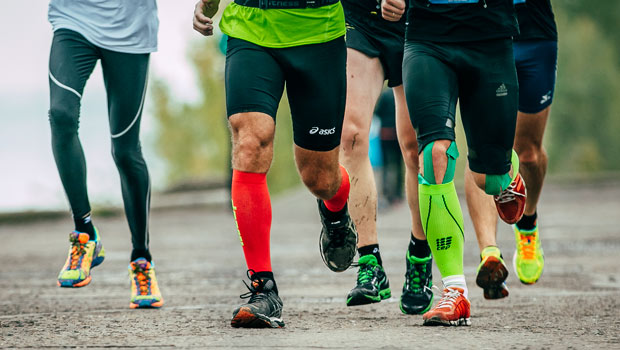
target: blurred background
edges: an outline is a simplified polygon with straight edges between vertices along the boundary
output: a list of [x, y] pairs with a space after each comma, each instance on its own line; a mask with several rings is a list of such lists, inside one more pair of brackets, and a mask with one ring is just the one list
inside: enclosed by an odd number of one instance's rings
[[[229, 136], [225, 118], [223, 41], [218, 32], [213, 38], [205, 38], [193, 31], [191, 23], [195, 0], [159, 0], [159, 51], [151, 55], [149, 88], [142, 119], [142, 143], [155, 191], [192, 190], [226, 186], [229, 174]], [[545, 141], [550, 160], [549, 177], [562, 179], [612, 177], [620, 177], [620, 34], [620, 0], [552, 0], [559, 31], [559, 56], [557, 85]], [[5, 214], [28, 211], [69, 211], [53, 160], [47, 111], [49, 107], [48, 62], [52, 33], [47, 17], [47, 0], [5, 1], [0, 6], [0, 42], [3, 48], [0, 58], [1, 77], [0, 82], [0, 212]], [[106, 100], [101, 72], [99, 64], [87, 84], [82, 102], [80, 133], [87, 159], [89, 192], [94, 209], [121, 206], [120, 182], [111, 156]], [[277, 193], [300, 184], [293, 162], [289, 105], [284, 96], [278, 116], [274, 162], [269, 177], [270, 190]], [[465, 156], [464, 137], [460, 126], [459, 147]], [[458, 173], [462, 174], [465, 157], [461, 156]], [[220, 9], [228, 2], [223, 0]]]

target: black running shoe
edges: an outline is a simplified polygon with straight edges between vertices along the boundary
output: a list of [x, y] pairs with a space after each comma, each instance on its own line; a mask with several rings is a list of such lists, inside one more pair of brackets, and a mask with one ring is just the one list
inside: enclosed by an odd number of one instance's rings
[[391, 292], [388, 279], [382, 266], [378, 264], [376, 257], [371, 254], [361, 256], [358, 262], [359, 267], [356, 287], [351, 290], [347, 297], [347, 306], [351, 306], [362, 305], [379, 302], [384, 299], [391, 298]]
[[259, 278], [249, 269], [248, 276], [251, 280], [250, 286], [244, 282], [249, 290], [247, 293], [240, 295], [241, 299], [249, 298], [248, 303], [241, 305], [233, 311], [233, 316], [231, 323], [231, 327], [256, 328], [279, 328], [284, 327], [284, 323], [281, 319], [281, 313], [283, 305], [282, 301], [274, 289], [275, 285], [273, 280], [266, 278]]
[[407, 251], [406, 262], [406, 268], [405, 281], [400, 301], [400, 308], [403, 313], [408, 314], [422, 314], [429, 310], [432, 304], [433, 299], [432, 286], [432, 256], [430, 255], [426, 258], [421, 259], [411, 255]]
[[331, 271], [340, 272], [345, 271], [352, 263], [357, 251], [357, 232], [354, 223], [350, 216], [346, 204], [343, 210], [344, 214], [337, 220], [330, 220], [325, 217], [321, 205], [322, 200], [318, 199], [320, 217], [323, 225], [320, 237], [320, 252], [324, 262]]

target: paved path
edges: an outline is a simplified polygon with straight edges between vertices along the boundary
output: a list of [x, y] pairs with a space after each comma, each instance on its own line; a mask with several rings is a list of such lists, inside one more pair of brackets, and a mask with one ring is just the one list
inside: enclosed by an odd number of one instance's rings
[[[534, 286], [521, 285], [512, 272], [508, 279], [511, 296], [501, 301], [486, 301], [473, 281], [479, 257], [471, 222], [466, 223], [465, 267], [472, 305], [472, 326], [453, 328], [421, 327], [421, 316], [407, 316], [400, 313], [397, 303], [404, 278], [404, 255], [408, 240], [409, 211], [402, 206], [379, 216], [380, 236], [383, 257], [393, 290], [393, 298], [375, 305], [352, 308], [345, 307], [345, 296], [354, 283], [355, 270], [334, 274], [324, 266], [318, 252], [319, 223], [314, 200], [302, 190], [279, 197], [274, 203], [274, 221], [272, 239], [273, 265], [285, 306], [283, 317], [287, 328], [274, 330], [233, 329], [228, 325], [232, 310], [240, 301], [238, 295], [244, 292], [245, 267], [233, 220], [228, 211], [220, 208], [160, 209], [152, 215], [152, 247], [166, 304], [161, 310], [129, 310], [127, 268], [130, 239], [123, 217], [102, 218], [96, 221], [101, 231], [107, 254], [105, 262], [93, 271], [93, 282], [85, 288], [72, 290], [56, 288], [55, 277], [65, 259], [69, 219], [0, 225], [0, 348], [161, 348], [338, 349], [499, 349], [620, 349], [620, 229], [617, 223], [620, 216], [620, 181], [602, 184], [548, 184], [543, 195], [540, 222], [547, 264], [542, 279]], [[498, 240], [508, 261], [515, 249], [509, 226], [500, 224]], [[435, 284], [441, 280], [435, 270]]]

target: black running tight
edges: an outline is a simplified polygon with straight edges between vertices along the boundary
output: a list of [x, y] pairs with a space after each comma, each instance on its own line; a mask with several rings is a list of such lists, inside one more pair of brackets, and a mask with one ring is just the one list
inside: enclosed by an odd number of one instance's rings
[[139, 137], [140, 123], [147, 82], [149, 54], [131, 54], [112, 51], [95, 46], [78, 33], [70, 30], [61, 29], [54, 32], [49, 64], [50, 104], [49, 116], [52, 134], [52, 148], [61, 180], [69, 201], [74, 218], [79, 218], [89, 213], [91, 209], [86, 188], [86, 165], [83, 151], [78, 135], [81, 99], [85, 84], [99, 59], [101, 63], [107, 95], [109, 121], [112, 144], [112, 154], [120, 175], [124, 205], [131, 233], [134, 250], [148, 250], [149, 237], [148, 230], [148, 218], [150, 202], [150, 183], [148, 170], [142, 155]]

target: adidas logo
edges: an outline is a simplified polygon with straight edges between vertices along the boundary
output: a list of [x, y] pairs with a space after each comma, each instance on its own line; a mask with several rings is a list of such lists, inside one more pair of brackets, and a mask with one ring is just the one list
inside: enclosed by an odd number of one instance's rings
[[444, 237], [436, 239], [436, 244], [437, 250], [446, 250], [450, 248], [452, 240], [452, 236], [447, 236], [449, 237]]
[[506, 96], [508, 95], [508, 91], [505, 85], [505, 84], [502, 83], [497, 89], [496, 92], [496, 96], [499, 97]]

